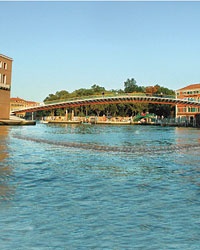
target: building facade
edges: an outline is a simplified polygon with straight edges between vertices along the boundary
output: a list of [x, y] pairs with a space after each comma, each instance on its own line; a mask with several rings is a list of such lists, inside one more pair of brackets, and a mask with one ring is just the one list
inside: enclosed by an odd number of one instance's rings
[[4, 55], [0, 54], [0, 119], [9, 119], [10, 115], [10, 97], [11, 85], [12, 67], [12, 58], [10, 58]]
[[[176, 98], [181, 99], [200, 102], [200, 83], [196, 84], [192, 84], [185, 87], [177, 90], [176, 93]], [[198, 107], [181, 105], [177, 105], [176, 108], [176, 117], [183, 119], [186, 119], [190, 121], [194, 119], [196, 116], [196, 115], [200, 113], [200, 108]]]
[[[32, 101], [27, 101], [18, 97], [13, 97], [11, 98], [10, 99], [10, 112], [12, 113], [14, 111], [22, 109], [29, 107], [39, 106], [40, 104], [40, 103]], [[26, 113], [22, 113], [17, 116], [23, 117], [27, 114]]]

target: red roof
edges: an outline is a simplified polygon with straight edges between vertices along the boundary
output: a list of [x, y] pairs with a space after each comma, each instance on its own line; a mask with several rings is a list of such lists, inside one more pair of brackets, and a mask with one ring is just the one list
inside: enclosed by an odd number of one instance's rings
[[200, 89], [200, 83], [196, 84], [192, 84], [178, 90], [187, 90], [196, 89]]
[[18, 97], [15, 98], [15, 97], [11, 98], [10, 97], [10, 101], [15, 102], [27, 102], [25, 100]]
[[32, 101], [26, 101], [26, 103], [31, 104], [38, 104], [38, 102]]
[[39, 104], [37, 102], [31, 101], [27, 101], [18, 97], [14, 97], [10, 98], [10, 101], [13, 102], [21, 102], [22, 104], [22, 102], [30, 105], [33, 104]]

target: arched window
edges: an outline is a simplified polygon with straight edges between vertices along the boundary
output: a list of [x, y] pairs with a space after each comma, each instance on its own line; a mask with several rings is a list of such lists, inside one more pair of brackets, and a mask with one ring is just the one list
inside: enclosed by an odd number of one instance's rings
[[7, 69], [7, 63], [4, 63], [4, 69]]
[[3, 84], [6, 84], [6, 75], [3, 75], [2, 80]]

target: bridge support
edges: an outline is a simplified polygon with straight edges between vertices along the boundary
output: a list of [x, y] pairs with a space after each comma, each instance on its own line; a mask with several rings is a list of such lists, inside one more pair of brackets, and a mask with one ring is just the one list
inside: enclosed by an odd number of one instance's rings
[[54, 116], [54, 112], [55, 112], [52, 108], [51, 113], [52, 118]]
[[65, 115], [65, 119], [68, 120], [68, 110], [66, 108]]
[[74, 119], [74, 110], [72, 109], [71, 118], [72, 122]]
[[65, 118], [68, 122], [68, 118], [69, 119], [73, 121], [74, 117], [74, 110], [70, 110], [72, 111], [70, 113], [68, 110], [67, 108], [65, 111]]

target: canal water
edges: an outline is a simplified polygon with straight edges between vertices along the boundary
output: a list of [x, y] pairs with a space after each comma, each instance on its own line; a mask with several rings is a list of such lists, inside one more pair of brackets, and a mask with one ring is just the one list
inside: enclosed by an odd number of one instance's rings
[[61, 125], [37, 124], [36, 126], [12, 127], [0, 126], [0, 249], [5, 250], [14, 249], [18, 250], [75, 249], [153, 249], [180, 249], [195, 250], [200, 247], [200, 130], [192, 128], [183, 128], [148, 126]]

